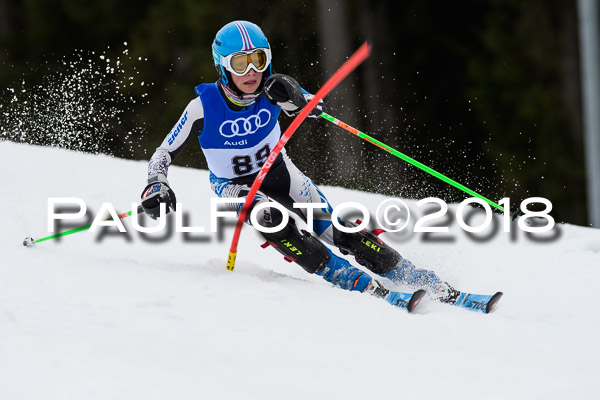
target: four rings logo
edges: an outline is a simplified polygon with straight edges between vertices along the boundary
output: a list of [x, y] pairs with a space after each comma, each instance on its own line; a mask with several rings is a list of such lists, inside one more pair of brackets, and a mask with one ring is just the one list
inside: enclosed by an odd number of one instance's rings
[[271, 119], [271, 113], [265, 109], [261, 109], [257, 115], [252, 115], [247, 118], [240, 118], [233, 120], [224, 121], [220, 126], [219, 131], [222, 136], [229, 138], [236, 136], [243, 136], [255, 133], [258, 129], [267, 125]]

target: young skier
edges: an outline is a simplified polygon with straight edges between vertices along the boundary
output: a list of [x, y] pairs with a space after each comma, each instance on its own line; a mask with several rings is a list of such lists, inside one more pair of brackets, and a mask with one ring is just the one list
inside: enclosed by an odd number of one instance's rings
[[[271, 48], [266, 37], [258, 26], [246, 21], [235, 21], [227, 24], [218, 31], [212, 45], [212, 54], [219, 78], [215, 83], [201, 84], [195, 88], [196, 97], [187, 105], [180, 119], [151, 157], [148, 168], [148, 182], [142, 194], [142, 208], [152, 218], [158, 218], [160, 203], [167, 203], [167, 212], [175, 209], [176, 198], [167, 180], [168, 167], [181, 150], [192, 140], [198, 139], [210, 171], [210, 183], [217, 196], [225, 198], [237, 198], [246, 196], [257, 174], [281, 136], [278, 120], [281, 110], [289, 116], [297, 114], [312, 97], [292, 77], [273, 73]], [[358, 262], [376, 274], [396, 282], [424, 288], [430, 296], [443, 302], [454, 303], [460, 294], [431, 271], [419, 269], [371, 232], [345, 233], [335, 228], [331, 221], [332, 207], [317, 186], [294, 165], [283, 149], [267, 175], [255, 198], [252, 206], [265, 202], [278, 202], [306, 222], [308, 209], [293, 208], [293, 203], [325, 203], [326, 207], [314, 210], [313, 235], [298, 228], [292, 217], [284, 228], [274, 233], [261, 233], [267, 241], [288, 259], [295, 262], [308, 272], [317, 274], [340, 288], [386, 297], [390, 292], [375, 279], [336, 255], [324, 243], [339, 248], [342, 253], [354, 255]], [[258, 222], [265, 227], [279, 226], [283, 214], [277, 208], [268, 207], [258, 213]], [[344, 226], [356, 226], [349, 221], [339, 221]], [[234, 204], [235, 210], [239, 212], [242, 204]]]

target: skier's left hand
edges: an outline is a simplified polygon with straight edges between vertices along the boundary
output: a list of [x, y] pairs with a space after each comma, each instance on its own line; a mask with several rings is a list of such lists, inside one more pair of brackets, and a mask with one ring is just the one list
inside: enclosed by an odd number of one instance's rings
[[[284, 74], [272, 74], [265, 83], [263, 90], [266, 98], [273, 104], [280, 106], [285, 113], [289, 116], [297, 115], [300, 111], [308, 102], [314, 96], [303, 92], [302, 89], [296, 80]], [[318, 118], [322, 111], [323, 103], [321, 99], [318, 106], [314, 108], [308, 116], [312, 118]]]

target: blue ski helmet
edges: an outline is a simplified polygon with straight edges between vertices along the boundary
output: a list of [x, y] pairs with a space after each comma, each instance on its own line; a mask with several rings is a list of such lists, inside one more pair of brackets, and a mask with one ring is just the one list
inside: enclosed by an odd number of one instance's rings
[[247, 73], [249, 69], [253, 69], [258, 72], [264, 72], [262, 81], [258, 91], [262, 90], [263, 83], [271, 75], [271, 49], [268, 40], [260, 28], [256, 24], [246, 21], [240, 21], [231, 22], [222, 27], [217, 33], [212, 44], [212, 52], [214, 63], [219, 75], [222, 84], [233, 90], [234, 92], [240, 93], [231, 80], [231, 73], [241, 76]]

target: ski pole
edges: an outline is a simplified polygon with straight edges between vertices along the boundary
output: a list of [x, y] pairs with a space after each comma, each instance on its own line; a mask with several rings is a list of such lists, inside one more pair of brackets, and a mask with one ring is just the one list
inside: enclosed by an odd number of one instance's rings
[[319, 101], [338, 85], [341, 81], [370, 55], [371, 47], [366, 41], [329, 79], [317, 92], [314, 96], [295, 118], [286, 130], [275, 147], [269, 155], [267, 159], [254, 181], [247, 196], [239, 215], [229, 253], [227, 264], [227, 270], [233, 271], [237, 254], [237, 247], [242, 227], [255, 195], [276, 158], [289, 139], [301, 123], [316, 106]]
[[386, 151], [415, 166], [441, 180], [475, 197], [482, 199], [490, 205], [501, 211], [505, 211], [503, 207], [448, 177], [438, 172], [416, 160], [396, 150], [374, 138], [324, 112], [322, 112], [319, 116], [365, 140]]
[[[23, 246], [30, 247], [34, 245], [34, 244], [59, 237], [65, 236], [86, 230], [90, 229], [92, 224], [79, 227], [63, 232], [38, 239], [34, 239], [31, 237], [26, 237], [23, 242]], [[122, 219], [132, 215], [132, 211], [127, 212], [118, 215], [119, 219]], [[138, 214], [144, 211], [140, 204], [137, 209]], [[104, 221], [108, 221], [113, 220], [112, 216], [111, 218], [104, 219]]]

